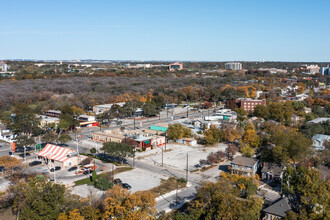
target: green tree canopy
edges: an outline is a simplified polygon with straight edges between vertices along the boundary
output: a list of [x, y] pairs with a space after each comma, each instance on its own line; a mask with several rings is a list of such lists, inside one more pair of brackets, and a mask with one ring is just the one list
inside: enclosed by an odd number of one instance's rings
[[108, 155], [118, 157], [122, 159], [123, 159], [126, 157], [131, 157], [134, 155], [132, 146], [126, 144], [113, 142], [105, 142], [104, 144], [103, 142], [103, 147], [100, 149], [102, 150], [108, 154]]
[[177, 123], [169, 125], [169, 126], [167, 130], [167, 135], [168, 139], [169, 139], [177, 140], [185, 137], [190, 137], [192, 136], [192, 132], [190, 128], [188, 128], [181, 124]]

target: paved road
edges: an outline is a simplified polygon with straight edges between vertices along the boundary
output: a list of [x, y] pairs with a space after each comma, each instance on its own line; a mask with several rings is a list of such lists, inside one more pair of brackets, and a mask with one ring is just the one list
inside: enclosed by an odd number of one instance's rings
[[5, 142], [0, 142], [0, 156], [9, 155], [10, 149], [10, 144]]

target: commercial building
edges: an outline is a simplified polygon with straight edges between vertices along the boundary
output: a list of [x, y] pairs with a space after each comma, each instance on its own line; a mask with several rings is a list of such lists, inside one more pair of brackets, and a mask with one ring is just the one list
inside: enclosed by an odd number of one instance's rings
[[242, 70], [242, 64], [237, 62], [232, 62], [230, 63], [226, 63], [225, 65], [225, 69], [239, 71], [237, 70]]
[[46, 127], [50, 124], [53, 124], [58, 125], [58, 124], [60, 120], [58, 117], [51, 117], [43, 115], [37, 115], [37, 116], [40, 120], [40, 127]]
[[181, 63], [176, 62], [174, 63], [169, 64], [169, 69], [170, 71], [181, 70], [183, 69], [183, 64]]
[[238, 106], [238, 108], [243, 108], [245, 111], [250, 112], [254, 112], [254, 110], [255, 106], [259, 105], [263, 105], [266, 106], [266, 99], [258, 100], [253, 99], [249, 98], [239, 98], [241, 99], [237, 99], [236, 102]]
[[323, 75], [330, 75], [330, 69], [329, 65], [326, 67], [321, 67], [320, 69], [320, 73]]
[[110, 110], [113, 105], [117, 105], [121, 107], [123, 107], [125, 103], [123, 102], [121, 103], [107, 104], [97, 105], [93, 106], [93, 113], [97, 115], [100, 114], [101, 114], [109, 110]]
[[4, 62], [2, 61], [0, 62], [1, 72], [7, 72], [9, 68], [9, 66]]
[[57, 110], [49, 110], [45, 112], [45, 115], [51, 117], [59, 117], [61, 113], [61, 111]]
[[315, 74], [320, 72], [320, 67], [317, 65], [308, 65], [306, 66], [307, 72], [307, 73], [311, 74]]
[[112, 142], [121, 143], [125, 138], [125, 133], [123, 132], [119, 129], [116, 129], [112, 130], [108, 130], [104, 131], [96, 132], [92, 134], [92, 139], [96, 141], [105, 142]]
[[50, 144], [47, 144], [41, 151], [36, 154], [43, 159], [47, 164], [50, 163], [55, 163], [52, 165], [56, 166], [60, 166], [63, 168], [74, 166], [77, 166], [82, 160], [86, 158], [86, 156], [79, 156], [78, 153], [67, 148], [65, 148]]

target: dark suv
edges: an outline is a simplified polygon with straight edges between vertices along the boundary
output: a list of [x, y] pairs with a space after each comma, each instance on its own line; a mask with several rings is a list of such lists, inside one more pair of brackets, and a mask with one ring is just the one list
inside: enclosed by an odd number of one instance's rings
[[42, 163], [42, 161], [32, 161], [34, 162], [30, 162], [29, 165], [30, 166], [35, 166], [43, 164]]
[[113, 183], [116, 184], [122, 184], [122, 181], [119, 179], [114, 179]]
[[129, 190], [130, 188], [131, 190], [131, 186], [129, 184], [125, 183], [124, 184], [123, 182], [122, 187]]
[[56, 169], [52, 168], [51, 167], [50, 172], [52, 172], [56, 171], [61, 170], [61, 167], [57, 166], [54, 168]]
[[77, 167], [72, 167], [67, 170], [70, 172], [78, 169], [77, 168]]

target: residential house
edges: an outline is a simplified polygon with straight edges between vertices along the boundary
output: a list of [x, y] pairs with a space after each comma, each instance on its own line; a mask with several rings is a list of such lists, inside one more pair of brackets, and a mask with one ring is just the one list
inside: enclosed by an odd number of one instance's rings
[[326, 141], [330, 142], [330, 135], [316, 134], [312, 137], [313, 142], [313, 146], [316, 148], [314, 149], [320, 151], [325, 149], [324, 142]]
[[265, 217], [264, 216], [263, 220], [270, 220], [281, 219], [285, 217], [287, 213], [287, 212], [291, 211], [291, 207], [289, 203], [289, 201], [287, 197], [279, 199], [277, 202], [276, 202], [263, 210]]
[[276, 182], [280, 183], [282, 182], [283, 174], [285, 167], [284, 165], [280, 165], [272, 163], [264, 163], [261, 172], [261, 176], [262, 180], [264, 180], [268, 182]]
[[253, 158], [250, 158], [242, 156], [238, 156], [234, 158], [234, 159], [231, 163], [231, 169], [230, 169], [232, 174], [236, 174], [248, 176], [252, 176], [256, 174], [259, 164], [257, 159]]
[[316, 124], [317, 123], [321, 123], [330, 121], [330, 118], [326, 118], [325, 117], [321, 118], [317, 118], [313, 120], [306, 122], [308, 123], [312, 123]]

